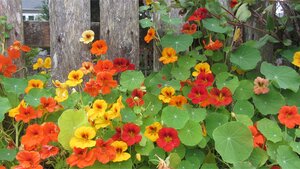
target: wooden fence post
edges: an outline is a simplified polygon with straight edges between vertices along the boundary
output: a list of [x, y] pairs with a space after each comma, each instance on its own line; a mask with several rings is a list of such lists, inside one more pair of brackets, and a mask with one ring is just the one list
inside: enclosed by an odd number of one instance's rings
[[108, 51], [106, 55], [108, 59], [112, 59], [118, 57], [125, 57], [135, 64], [137, 69], [139, 66], [139, 0], [100, 0], [100, 39], [104, 39], [107, 43], [108, 47]]
[[[0, 0], [0, 16], [7, 16], [7, 21], [8, 23], [13, 25], [13, 30], [11, 30], [9, 35], [10, 37], [6, 42], [5, 46], [7, 47], [13, 44], [14, 41], [17, 40], [21, 42], [22, 44], [24, 41], [23, 25], [22, 12], [22, 4], [21, 0]], [[21, 58], [15, 61], [15, 64], [19, 67], [17, 68], [21, 68], [25, 65], [25, 61], [24, 57], [21, 57]], [[23, 76], [25, 71], [23, 69], [17, 73], [16, 76]]]
[[50, 27], [50, 47], [51, 55], [53, 59], [52, 74], [52, 78], [55, 79], [63, 80], [67, 79], [68, 74], [71, 70], [78, 69], [83, 61], [87, 61], [91, 59], [91, 56], [88, 49], [89, 49], [88, 45], [82, 44], [79, 40], [83, 31], [90, 29], [90, 24], [91, 20], [90, 13], [90, 0], [50, 0], [49, 5], [50, 21], [49, 19]]

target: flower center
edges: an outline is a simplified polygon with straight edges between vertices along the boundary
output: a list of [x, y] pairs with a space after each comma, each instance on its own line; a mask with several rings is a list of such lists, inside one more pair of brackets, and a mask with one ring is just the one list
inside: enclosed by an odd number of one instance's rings
[[172, 141], [172, 137], [168, 136], [167, 135], [164, 139], [166, 143], [167, 142], [168, 143]]
[[81, 136], [82, 138], [87, 139], [89, 138], [89, 134], [87, 133], [82, 133]]

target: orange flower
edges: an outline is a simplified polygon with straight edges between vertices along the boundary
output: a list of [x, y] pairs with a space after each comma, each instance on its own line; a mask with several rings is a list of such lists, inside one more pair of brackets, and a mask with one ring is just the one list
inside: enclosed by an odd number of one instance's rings
[[22, 137], [21, 141], [22, 145], [29, 147], [35, 147], [41, 144], [44, 138], [44, 134], [43, 129], [40, 125], [36, 124], [34, 124], [27, 127], [25, 135]]
[[90, 79], [85, 85], [84, 91], [90, 95], [90, 96], [95, 97], [98, 95], [101, 89], [101, 87], [99, 83], [93, 79]]
[[48, 98], [44, 97], [43, 97], [41, 98], [40, 99], [41, 106], [40, 106], [43, 111], [46, 112], [52, 113], [53, 112], [60, 107], [58, 106], [56, 101], [51, 97]]
[[93, 150], [89, 151], [88, 150], [87, 148], [83, 149], [77, 148], [75, 147], [73, 150], [73, 154], [70, 154], [72, 155], [68, 157], [66, 161], [71, 167], [76, 166], [80, 168], [84, 168], [93, 165], [96, 159], [96, 156]]
[[188, 22], [184, 24], [182, 28], [181, 32], [187, 34], [191, 34], [191, 35], [195, 33], [196, 32], [197, 26], [196, 24], [189, 24]]
[[54, 123], [52, 122], [47, 122], [42, 125], [43, 134], [44, 132], [43, 144], [47, 144], [51, 141], [55, 142], [58, 141], [58, 135], [60, 130], [58, 126]]
[[253, 143], [254, 147], [259, 147], [264, 148], [265, 141], [266, 141], [264, 136], [259, 132], [256, 126], [256, 124], [252, 126], [249, 126], [249, 128], [253, 136]]
[[28, 85], [25, 90], [25, 93], [27, 93], [33, 88], [38, 88], [42, 89], [44, 85], [43, 81], [42, 81], [38, 79], [32, 79], [28, 81]]
[[3, 164], [2, 166], [1, 164], [0, 169], [6, 169], [6, 168]]
[[108, 49], [106, 42], [103, 40], [99, 40], [95, 41], [92, 45], [92, 47], [90, 51], [92, 55], [93, 54], [99, 56], [103, 54], [107, 54], [106, 53]]
[[15, 73], [17, 70], [17, 66], [13, 64], [12, 59], [8, 57], [6, 57], [0, 54], [0, 73], [1, 73], [6, 77], [11, 77], [13, 73]]
[[25, 52], [29, 52], [31, 50], [30, 47], [26, 46], [27, 45], [22, 45], [20, 41], [15, 41], [11, 47], [17, 50], [21, 50]]
[[15, 59], [19, 58], [21, 55], [20, 50], [24, 52], [29, 52], [31, 50], [30, 47], [21, 44], [20, 41], [16, 41], [13, 43], [14, 44], [10, 46], [7, 51], [10, 58]]
[[40, 164], [39, 166], [40, 160], [40, 154], [38, 152], [32, 151], [20, 151], [16, 156], [16, 158], [19, 162], [21, 164], [14, 169], [43, 169], [43, 168]]
[[97, 83], [101, 86], [100, 93], [105, 94], [109, 94], [111, 92], [111, 88], [114, 88], [118, 86], [116, 85], [118, 85], [116, 80], [113, 80], [113, 75], [111, 73], [107, 72], [101, 72], [97, 74], [97, 80], [96, 78]]
[[41, 110], [37, 110], [37, 111], [32, 108], [34, 107], [29, 106], [25, 108], [22, 106], [20, 106], [19, 111], [20, 113], [15, 116], [15, 120], [18, 121], [23, 121], [24, 123], [28, 123], [30, 120], [38, 118], [42, 116], [42, 112]]
[[294, 128], [296, 125], [300, 125], [300, 114], [298, 112], [298, 108], [295, 106], [283, 106], [279, 111], [278, 118], [280, 123], [284, 125], [288, 128]]
[[169, 105], [175, 106], [179, 108], [182, 108], [183, 105], [187, 103], [187, 99], [183, 96], [181, 95], [177, 95], [179, 96], [172, 96], [171, 101], [170, 99]]
[[154, 38], [156, 37], [155, 34], [156, 36], [156, 32], [154, 28], [150, 28], [147, 33], [147, 34], [144, 38], [145, 42], [148, 43]]
[[96, 74], [100, 73], [101, 72], [107, 72], [112, 74], [113, 76], [116, 72], [116, 69], [115, 69], [112, 61], [108, 60], [99, 60], [95, 66], [94, 65], [94, 70]]
[[160, 59], [158, 60], [163, 62], [163, 64], [167, 64], [176, 62], [178, 58], [178, 56], [176, 56], [176, 51], [172, 48], [164, 48], [162, 52], [162, 56], [159, 58]]
[[94, 67], [92, 63], [90, 62], [84, 62], [83, 61], [82, 66], [80, 69], [85, 75], [93, 72], [94, 71]]
[[114, 160], [116, 156], [116, 151], [115, 147], [111, 146], [111, 144], [113, 140], [109, 140], [105, 142], [104, 140], [99, 139], [97, 140], [96, 141], [96, 148], [93, 149], [97, 158], [97, 160], [103, 164], [105, 164], [109, 162], [110, 161]]
[[223, 43], [218, 40], [214, 41], [213, 42], [210, 36], [210, 39], [209, 44], [206, 45], [206, 43], [203, 39], [204, 48], [207, 50], [211, 50], [214, 51], [219, 49], [223, 47]]
[[58, 155], [59, 149], [60, 148], [53, 146], [48, 145], [44, 145], [40, 148], [42, 149], [39, 151], [41, 159], [45, 159], [56, 155], [57, 153]]

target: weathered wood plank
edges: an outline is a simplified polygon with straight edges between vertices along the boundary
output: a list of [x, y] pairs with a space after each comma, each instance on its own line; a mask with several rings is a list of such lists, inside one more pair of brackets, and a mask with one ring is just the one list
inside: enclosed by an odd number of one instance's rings
[[[7, 47], [13, 44], [14, 41], [17, 40], [23, 43], [24, 41], [23, 32], [23, 28], [22, 9], [22, 4], [21, 0], [0, 0], [0, 15], [4, 16], [4, 15], [8, 17], [8, 21], [6, 21], [14, 26], [12, 27], [14, 27], [12, 31], [10, 31], [10, 37], [6, 42], [5, 46]], [[25, 61], [24, 57], [21, 57], [21, 58], [15, 61], [15, 63], [18, 67], [19, 68], [23, 67], [25, 65]], [[23, 68], [22, 70], [17, 73], [16, 76], [23, 76], [25, 72]]]
[[90, 60], [90, 55], [88, 45], [81, 44], [79, 41], [81, 35], [84, 30], [90, 29], [91, 16], [90, 11], [90, 0], [49, 0], [50, 24], [50, 37], [51, 55], [53, 58], [52, 74], [52, 78], [55, 79], [65, 80], [69, 72], [74, 69], [78, 69], [83, 61]]
[[139, 11], [138, 13], [139, 7], [139, 0], [100, 0], [100, 39], [106, 40], [108, 47], [108, 51], [106, 57], [112, 59], [118, 57], [125, 57], [135, 64], [138, 69], [139, 65]]
[[24, 23], [24, 38], [25, 44], [30, 46], [33, 47], [50, 47], [50, 31], [49, 22], [43, 22], [37, 21], [39, 22], [33, 21], [27, 21], [25, 22]]

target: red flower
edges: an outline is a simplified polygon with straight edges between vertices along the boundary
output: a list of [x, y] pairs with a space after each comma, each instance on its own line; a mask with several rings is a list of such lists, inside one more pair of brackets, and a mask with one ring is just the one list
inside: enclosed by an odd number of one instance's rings
[[281, 169], [281, 167], [277, 165], [273, 165], [270, 169]]
[[181, 32], [187, 34], [194, 34], [196, 32], [197, 26], [196, 24], [189, 24], [188, 22], [184, 24], [182, 28]]
[[94, 67], [94, 72], [97, 74], [101, 72], [107, 72], [113, 75], [116, 73], [116, 69], [114, 67], [113, 62], [112, 62], [109, 60], [99, 60], [95, 66]]
[[96, 159], [96, 156], [93, 150], [89, 151], [88, 150], [87, 148], [83, 149], [74, 147], [73, 151], [73, 155], [72, 153], [71, 156], [68, 157], [66, 161], [71, 167], [76, 166], [80, 168], [84, 168], [93, 165]]
[[14, 168], [17, 169], [43, 169], [43, 168], [40, 164], [39, 166], [40, 160], [40, 154], [38, 152], [32, 151], [21, 151], [16, 155], [16, 159], [19, 161], [20, 165]]
[[101, 87], [99, 83], [93, 79], [90, 79], [89, 82], [88, 81], [85, 85], [84, 91], [90, 95], [90, 96], [95, 97], [98, 95], [101, 89]]
[[118, 86], [116, 85], [118, 85], [116, 80], [113, 80], [113, 75], [111, 73], [107, 72], [101, 72], [97, 74], [97, 80], [96, 78], [97, 83], [101, 86], [100, 91], [100, 93], [105, 94], [103, 95], [108, 94], [111, 92], [111, 88], [114, 88]]
[[106, 42], [103, 40], [99, 40], [95, 41], [92, 45], [92, 47], [90, 51], [92, 55], [93, 54], [94, 54], [98, 56], [103, 55], [101, 54], [106, 54], [106, 53], [108, 49]]
[[194, 11], [194, 13], [189, 17], [188, 21], [201, 21], [201, 20], [206, 18], [208, 13], [207, 9], [205, 8], [198, 8], [198, 9]]
[[43, 97], [41, 99], [40, 97], [41, 108], [46, 111], [50, 113], [54, 112], [59, 106], [58, 107], [56, 100], [55, 102], [54, 98], [50, 97], [49, 98]]
[[209, 44], [206, 45], [206, 43], [203, 39], [204, 48], [207, 50], [211, 50], [214, 51], [219, 49], [223, 47], [223, 43], [222, 42], [218, 40], [214, 41], [213, 42], [210, 36]]
[[198, 103], [205, 101], [208, 97], [208, 93], [205, 87], [203, 86], [194, 86], [191, 90], [189, 94], [188, 95], [189, 98], [191, 99], [192, 103], [196, 104], [200, 104]]
[[43, 145], [41, 148], [41, 150], [39, 151], [41, 158], [41, 159], [45, 159], [56, 155], [57, 153], [58, 155], [59, 150], [60, 149], [54, 146], [47, 145]]
[[159, 137], [156, 141], [157, 145], [161, 148], [168, 152], [172, 151], [172, 150], [180, 145], [180, 140], [179, 140], [177, 131], [173, 128], [161, 128], [158, 133]]
[[139, 143], [141, 141], [142, 137], [139, 133], [140, 133], [140, 127], [135, 124], [132, 123], [128, 123], [124, 125], [123, 128], [122, 132], [121, 137], [122, 140], [127, 143], [128, 146], [130, 146], [134, 144]]
[[123, 72], [127, 70], [133, 70], [135, 69], [135, 65], [130, 63], [129, 60], [128, 60], [124, 58], [116, 58], [113, 60], [114, 70], [115, 68], [117, 72]]
[[283, 106], [279, 111], [278, 118], [280, 123], [284, 125], [288, 128], [293, 128], [297, 125], [300, 125], [300, 115], [298, 114], [298, 110], [296, 106]]
[[259, 132], [256, 126], [256, 124], [252, 126], [249, 126], [249, 128], [251, 131], [253, 137], [253, 141], [254, 147], [257, 147], [264, 148], [265, 141], [266, 141], [264, 136]]
[[34, 107], [28, 106], [25, 108], [22, 106], [21, 105], [19, 109], [20, 113], [15, 116], [16, 121], [21, 121], [21, 119], [24, 123], [28, 123], [30, 120], [38, 118], [42, 116], [42, 112], [41, 110], [37, 110], [37, 111], [32, 108]]
[[13, 64], [12, 59], [8, 57], [6, 57], [0, 54], [0, 72], [6, 77], [11, 77], [13, 73], [15, 73], [17, 70], [17, 66]]
[[58, 140], [58, 135], [60, 131], [59, 127], [54, 123], [52, 122], [46, 122], [48, 123], [44, 123], [42, 126], [43, 131], [44, 135], [43, 144], [47, 144], [51, 141], [57, 142]]
[[130, 108], [134, 107], [135, 106], [142, 106], [144, 104], [144, 100], [142, 99], [144, 94], [144, 92], [142, 90], [138, 89], [134, 89], [132, 92], [131, 97], [127, 98], [126, 101], [126, 102]]
[[193, 82], [190, 80], [186, 80], [184, 81], [180, 81], [180, 87], [181, 85], [180, 90], [181, 92], [183, 88], [183, 87], [187, 86], [185, 85], [193, 87], [195, 85], [194, 82]]
[[230, 5], [231, 8], [233, 8], [238, 4], [238, 0], [231, 0]]
[[21, 142], [25, 147], [35, 147], [41, 144], [44, 138], [44, 134], [43, 129], [40, 125], [36, 124], [35, 124], [28, 126], [26, 130], [26, 134], [22, 137]]
[[5, 169], [7, 168], [3, 165], [0, 165], [0, 169]]
[[116, 151], [115, 147], [111, 146], [110, 144], [111, 144], [113, 140], [103, 141], [102, 139], [98, 139], [97, 141], [96, 139], [96, 148], [93, 149], [97, 158], [97, 160], [103, 164], [109, 163], [108, 162], [113, 160], [116, 156]]
[[212, 73], [210, 73], [200, 72], [200, 73], [197, 77], [197, 78], [194, 83], [197, 85], [201, 85], [202, 86], [207, 87], [212, 85], [214, 81], [214, 77]]
[[232, 101], [232, 94], [230, 90], [226, 87], [224, 87], [220, 90], [216, 88], [211, 89], [210, 94], [209, 102], [213, 105], [216, 106], [216, 107], [229, 105]]

